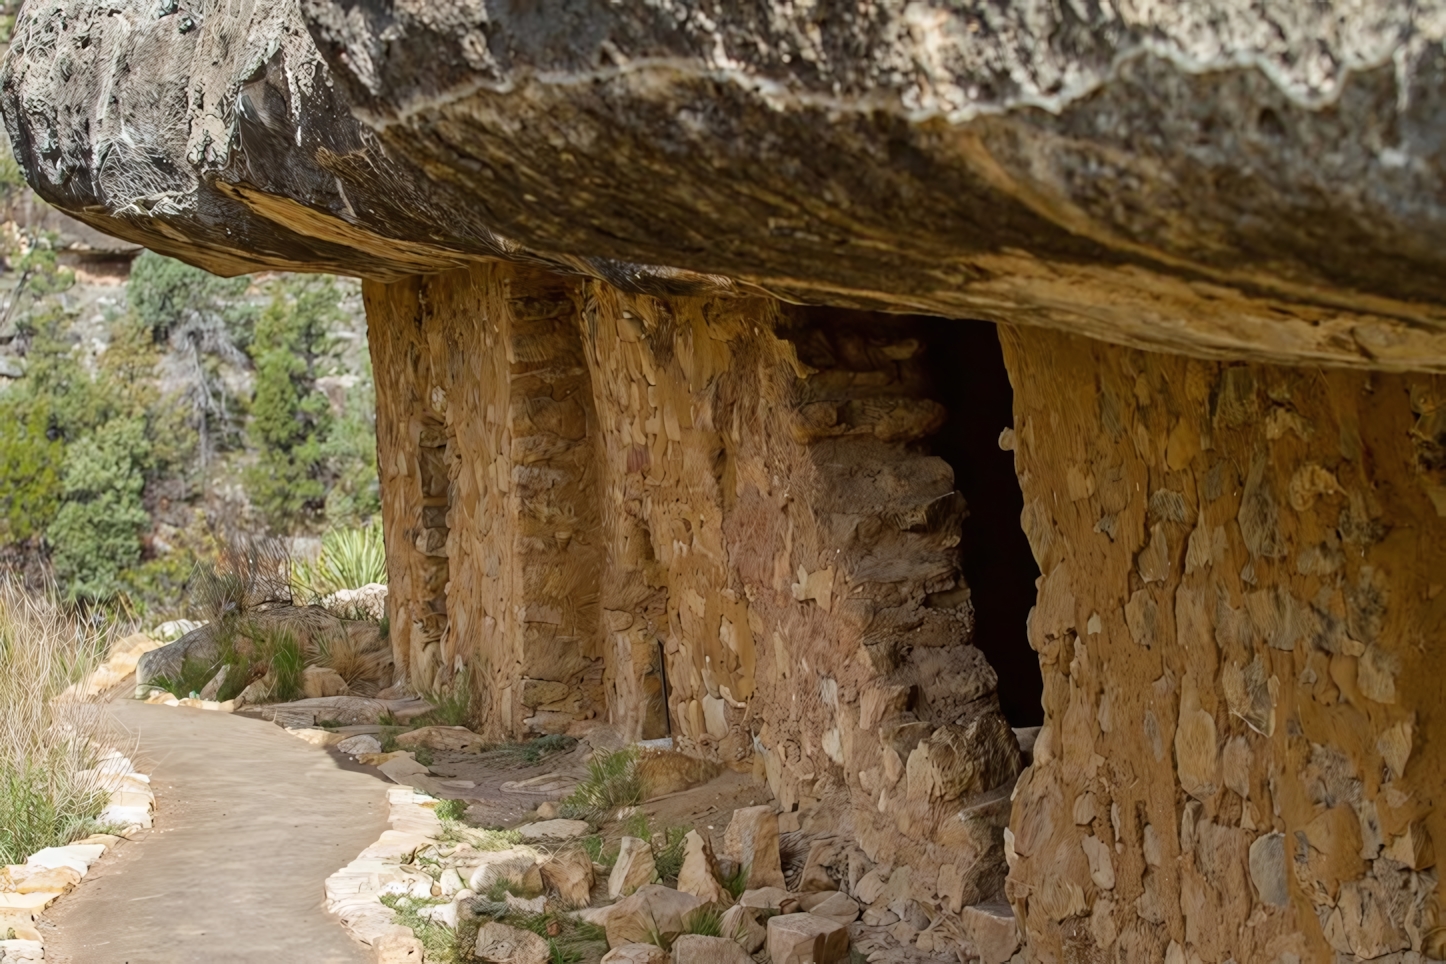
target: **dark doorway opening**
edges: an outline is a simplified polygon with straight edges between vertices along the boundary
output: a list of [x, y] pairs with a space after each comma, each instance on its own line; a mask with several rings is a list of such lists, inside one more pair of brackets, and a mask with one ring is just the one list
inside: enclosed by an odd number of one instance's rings
[[961, 531], [961, 570], [972, 594], [976, 619], [974, 641], [997, 673], [1001, 709], [1013, 727], [1042, 725], [1042, 678], [1037, 656], [1027, 642], [1026, 620], [1036, 598], [1036, 580], [1040, 573], [1020, 523], [1023, 501], [1011, 454], [997, 446], [1001, 430], [1013, 425], [1012, 392], [994, 323], [928, 318], [923, 329], [933, 387], [931, 395], [948, 409], [948, 421], [930, 441], [931, 450], [953, 467], [956, 486], [970, 509]]

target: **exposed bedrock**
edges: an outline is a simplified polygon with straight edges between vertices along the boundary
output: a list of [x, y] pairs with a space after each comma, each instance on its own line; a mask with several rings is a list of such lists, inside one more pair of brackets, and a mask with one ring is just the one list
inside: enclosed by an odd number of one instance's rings
[[872, 4], [603, 3], [221, 2], [49, 0], [27, 4], [3, 77], [4, 112], [24, 168], [42, 196], [94, 225], [224, 272], [264, 266], [348, 271], [387, 281], [492, 255], [532, 260], [651, 292], [727, 290], [737, 282], [793, 300], [1044, 325], [1133, 345], [1201, 354], [1400, 369], [1446, 367], [1442, 145], [1445, 9], [1438, 3], [1297, 4], [1210, 0], [1148, 5], [879, 2]]

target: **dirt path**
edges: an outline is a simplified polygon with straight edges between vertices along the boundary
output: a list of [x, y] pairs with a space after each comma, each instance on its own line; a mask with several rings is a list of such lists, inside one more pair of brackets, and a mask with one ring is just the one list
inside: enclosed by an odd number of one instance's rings
[[370, 951], [352, 940], [323, 908], [323, 881], [386, 830], [386, 782], [378, 776], [343, 768], [334, 755], [301, 742], [270, 723], [213, 712], [119, 701], [113, 715], [139, 742], [137, 769], [150, 774], [157, 798], [155, 828], [107, 855], [79, 888], [52, 907], [45, 922], [45, 960], [62, 964], [254, 964], [363, 964], [373, 959]]

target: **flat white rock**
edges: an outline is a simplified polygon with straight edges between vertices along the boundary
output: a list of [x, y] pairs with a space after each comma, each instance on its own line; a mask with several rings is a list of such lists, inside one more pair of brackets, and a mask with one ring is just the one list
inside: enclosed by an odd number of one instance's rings
[[516, 828], [524, 840], [567, 839], [586, 835], [591, 829], [587, 821], [562, 819], [552, 819], [523, 825]]

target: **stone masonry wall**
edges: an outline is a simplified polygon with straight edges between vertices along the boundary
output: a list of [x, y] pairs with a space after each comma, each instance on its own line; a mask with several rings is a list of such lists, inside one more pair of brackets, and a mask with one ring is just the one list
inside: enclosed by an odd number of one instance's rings
[[[1000, 892], [1005, 872], [1002, 834], [1021, 753], [998, 707], [995, 675], [972, 644], [973, 604], [958, 571], [959, 524], [966, 510], [949, 466], [923, 447], [946, 415], [928, 396], [923, 344], [909, 319], [836, 310], [790, 308], [765, 297], [657, 297], [624, 292], [603, 282], [565, 280], [537, 269], [495, 264], [367, 290], [374, 328], [405, 330], [377, 340], [380, 377], [383, 453], [389, 529], [411, 533], [388, 544], [398, 571], [444, 556], [449, 578], [441, 606], [418, 575], [392, 597], [393, 611], [415, 613], [410, 637], [393, 633], [417, 689], [470, 673], [479, 728], [497, 737], [559, 731], [605, 718], [631, 738], [672, 734], [679, 749], [765, 778], [792, 824], [835, 832], [834, 873], [853, 882], [877, 863], [892, 882], [882, 904], [908, 900], [930, 921]], [[444, 526], [427, 500], [425, 440], [436, 436], [447, 472]], [[446, 623], [435, 640], [426, 619]]]
[[370, 328], [387, 334], [374, 341], [374, 367], [379, 374], [379, 456], [389, 467], [382, 480], [388, 537], [389, 568], [411, 574], [392, 598], [395, 649], [412, 688], [425, 693], [470, 681], [478, 721], [490, 736], [516, 735], [527, 730], [554, 732], [603, 711], [602, 666], [597, 650], [597, 579], [602, 555], [590, 432], [592, 403], [569, 291], [552, 273], [493, 263], [390, 285], [366, 283]]
[[1446, 781], [1437, 649], [1446, 626], [1445, 379], [1423, 375], [1366, 374], [1194, 361], [1022, 328], [1002, 330], [1006, 359], [1016, 391], [1016, 426], [1001, 441], [1013, 447], [1026, 502], [1023, 522], [1043, 574], [1028, 633], [1044, 667], [1046, 723], [1014, 797], [1008, 893], [1037, 961], [1268, 962], [1388, 960], [1397, 964], [1446, 957], [1433, 841], [1446, 832], [1439, 803]]

